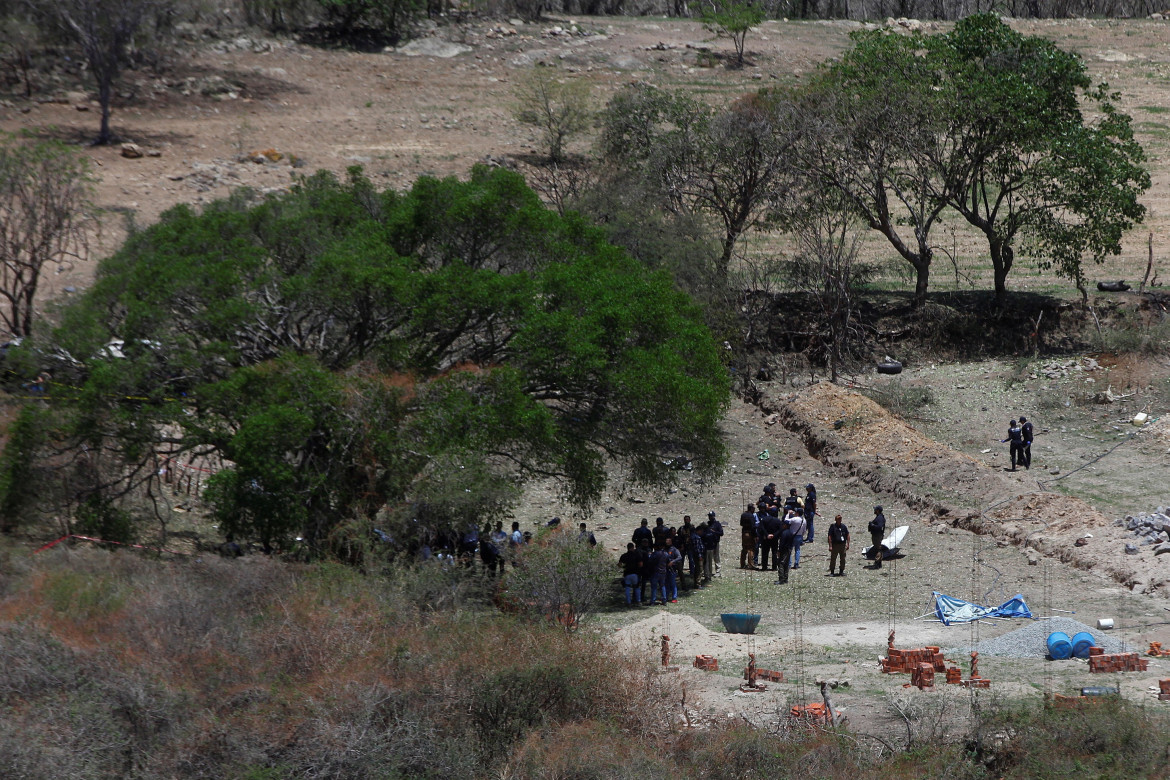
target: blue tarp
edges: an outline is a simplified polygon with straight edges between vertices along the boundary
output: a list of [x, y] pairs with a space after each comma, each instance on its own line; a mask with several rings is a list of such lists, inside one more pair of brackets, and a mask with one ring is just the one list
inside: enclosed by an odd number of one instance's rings
[[1022, 594], [1018, 594], [997, 607], [987, 607], [978, 605], [937, 592], [932, 592], [935, 599], [935, 612], [939, 620], [946, 625], [957, 623], [967, 623], [984, 618], [1032, 618], [1033, 616], [1025, 602]]

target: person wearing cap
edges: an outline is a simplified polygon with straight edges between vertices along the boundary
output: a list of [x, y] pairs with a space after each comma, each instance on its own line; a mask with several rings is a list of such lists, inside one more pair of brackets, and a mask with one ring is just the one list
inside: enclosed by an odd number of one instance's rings
[[804, 499], [804, 517], [807, 528], [807, 533], [805, 537], [805, 543], [812, 543], [814, 540], [814, 519], [816, 514], [817, 500], [817, 495], [815, 487], [811, 482], [805, 486], [806, 491], [806, 495]]
[[757, 500], [756, 505], [760, 513], [764, 514], [769, 507], [778, 505], [778, 498], [776, 495], [776, 487], [774, 483], [770, 483], [764, 487], [761, 495]]
[[874, 518], [868, 523], [868, 530], [870, 534], [874, 559], [873, 569], [882, 569], [883, 549], [882, 543], [885, 535], [886, 519], [883, 513], [883, 507], [879, 505], [874, 507]]

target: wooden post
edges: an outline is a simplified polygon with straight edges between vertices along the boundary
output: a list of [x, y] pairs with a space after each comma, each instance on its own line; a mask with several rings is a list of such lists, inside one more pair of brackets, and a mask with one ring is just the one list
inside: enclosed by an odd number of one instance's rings
[[819, 684], [820, 690], [827, 713], [828, 721], [830, 726], [837, 726], [836, 718], [829, 694], [829, 686], [827, 682], [822, 680]]
[[1139, 287], [1139, 293], [1144, 292], [1144, 288], [1151, 274], [1153, 262], [1153, 246], [1152, 244], [1153, 234], [1151, 230], [1148, 237], [1148, 262], [1146, 271], [1142, 281]]

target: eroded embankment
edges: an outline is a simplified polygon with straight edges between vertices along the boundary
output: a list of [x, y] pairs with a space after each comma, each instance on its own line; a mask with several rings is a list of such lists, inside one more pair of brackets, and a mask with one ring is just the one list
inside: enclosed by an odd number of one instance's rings
[[1045, 491], [1026, 474], [1008, 475], [993, 470], [966, 455], [937, 443], [863, 395], [823, 381], [792, 394], [764, 392], [759, 407], [800, 438], [810, 453], [824, 464], [858, 479], [878, 495], [891, 495], [920, 513], [929, 526], [942, 522], [1033, 550], [1079, 568], [1097, 571], [1137, 591], [1170, 597], [1170, 556], [1125, 555], [1125, 542], [1131, 540], [1111, 520], [1081, 499]]

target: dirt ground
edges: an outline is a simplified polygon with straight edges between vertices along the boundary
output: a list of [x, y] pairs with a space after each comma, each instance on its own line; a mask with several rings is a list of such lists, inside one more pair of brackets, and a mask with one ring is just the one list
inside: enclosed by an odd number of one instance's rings
[[[921, 411], [936, 420], [935, 436], [972, 440], [969, 454], [945, 447], [863, 399], [827, 385], [801, 389], [783, 388], [776, 403], [811, 410], [831, 424], [842, 411], [861, 412], [864, 421], [840, 428], [861, 454], [846, 462], [823, 448], [813, 458], [804, 432], [791, 430], [769, 409], [736, 405], [725, 422], [734, 455], [726, 477], [712, 485], [685, 484], [661, 497], [622, 495], [593, 520], [599, 541], [616, 555], [641, 517], [663, 517], [676, 526], [684, 513], [700, 520], [713, 510], [729, 527], [721, 577], [709, 588], [682, 592], [678, 605], [615, 610], [603, 616], [602, 626], [627, 647], [657, 659], [660, 633], [671, 635], [692, 718], [731, 714], [765, 724], [794, 703], [820, 700], [816, 678], [850, 680], [833, 693], [833, 702], [857, 728], [881, 734], [905, 728], [891, 704], [922, 706], [957, 730], [972, 716], [973, 699], [965, 689], [941, 685], [930, 695], [904, 688], [905, 675], [882, 675], [877, 664], [890, 629], [896, 630], [896, 647], [970, 646], [1020, 627], [1018, 620], [948, 628], [932, 620], [934, 590], [984, 604], [999, 604], [1020, 592], [1037, 617], [1071, 617], [1093, 627], [1099, 618], [1113, 618], [1117, 627], [1110, 636], [1141, 652], [1153, 641], [1170, 642], [1170, 615], [1164, 587], [1143, 595], [1131, 582], [1137, 569], [1162, 582], [1170, 571], [1170, 556], [1126, 556], [1112, 519], [1076, 497], [1038, 490], [1039, 455], [1031, 472], [1003, 473], [1006, 445], [994, 444], [996, 459], [976, 432], [990, 432], [994, 421], [971, 414], [958, 385], [982, 381], [980, 393], [989, 399], [1003, 383], [1001, 363], [935, 367], [934, 372], [960, 372], [962, 382], [935, 384], [936, 403]], [[855, 546], [844, 578], [828, 578], [824, 519], [817, 519], [817, 542], [805, 546], [789, 587], [774, 585], [774, 574], [738, 570], [736, 524], [742, 502], [755, 499], [763, 485], [774, 481], [783, 489], [815, 483], [822, 515], [842, 514], [857, 543], [865, 539], [865, 526], [875, 503], [882, 503], [891, 526], [910, 525], [902, 557], [879, 572], [867, 569]], [[1170, 672], [1170, 661], [1152, 659], [1148, 673], [1090, 675], [1084, 663], [984, 656], [980, 662], [980, 675], [994, 680], [982, 706], [1052, 690], [1066, 694], [1089, 685], [1120, 685], [1124, 695], [1161, 706], [1148, 688]], [[1145, 432], [1095, 465], [1120, 479], [1142, 461], [1144, 477], [1132, 476], [1132, 486], [1146, 483], [1146, 489], [1130, 496], [1134, 512], [1155, 500], [1166, 475], [1142, 456]], [[737, 691], [748, 651], [757, 653], [759, 666], [784, 671], [788, 681], [757, 695]], [[1014, 507], [1022, 494], [1035, 502], [1028, 520], [990, 515], [978, 534], [967, 531], [969, 515], [1005, 496]], [[1053, 540], [1031, 564], [1028, 553], [1005, 528], [1038, 524]], [[756, 635], [748, 637], [725, 634], [718, 617], [722, 612], [756, 612], [763, 616]], [[536, 522], [559, 510], [554, 497], [547, 493], [525, 506], [524, 522]], [[716, 675], [688, 667], [698, 653], [717, 655], [722, 670]], [[1075, 427], [1089, 427], [1094, 408], [1073, 407], [1085, 416]], [[964, 653], [947, 656], [967, 671], [969, 662]], [[1061, 451], [1061, 458], [1101, 453], [1086, 445], [1085, 453]], [[1085, 533], [1094, 534], [1086, 548], [1071, 547]], [[1081, 471], [1065, 482], [1072, 492]], [[870, 460], [881, 470], [875, 479]], [[1053, 448], [1066, 440], [1052, 437]]]
[[[206, 203], [243, 184], [265, 190], [287, 187], [295, 173], [362, 165], [376, 183], [405, 188], [419, 175], [465, 175], [471, 164], [482, 161], [510, 164], [532, 159], [540, 150], [535, 132], [512, 119], [513, 81], [526, 69], [541, 64], [560, 65], [566, 76], [588, 82], [598, 108], [620, 87], [636, 81], [681, 88], [716, 100], [769, 85], [790, 83], [849, 46], [848, 34], [864, 27], [860, 23], [767, 21], [747, 37], [747, 68], [699, 67], [701, 48], [727, 55], [731, 46], [691, 20], [651, 18], [554, 18], [534, 25], [488, 20], [440, 28], [398, 51], [371, 53], [328, 50], [241, 30], [189, 28], [179, 46], [173, 67], [162, 75], [128, 71], [121, 84], [113, 118], [115, 132], [159, 157], [121, 158], [118, 147], [87, 148], [99, 178], [99, 202], [114, 214], [132, 215], [138, 224], [147, 224], [175, 203]], [[1044, 35], [1082, 54], [1093, 77], [1121, 90], [1121, 106], [1134, 117], [1136, 135], [1149, 153], [1153, 185], [1144, 200], [1158, 258], [1170, 209], [1166, 204], [1170, 126], [1163, 94], [1170, 71], [1170, 23], [1150, 20], [1061, 20], [1012, 23], [1023, 32]], [[95, 135], [99, 115], [90, 84], [58, 73], [29, 100], [0, 91], [0, 129], [81, 142]], [[943, 220], [937, 236], [958, 259], [955, 268], [937, 267], [934, 288], [985, 286], [991, 272], [982, 243], [962, 225]], [[1090, 279], [1140, 279], [1147, 261], [1145, 229], [1127, 235], [1121, 256], [1090, 272]], [[47, 279], [45, 299], [85, 286], [94, 270], [89, 262]], [[1008, 283], [1017, 290], [1067, 289], [1067, 285], [1021, 265]], [[103, 246], [116, 247], [125, 226], [115, 216], [107, 221]], [[864, 246], [880, 260], [892, 258], [885, 241], [866, 236]], [[883, 280], [887, 284], [910, 284], [895, 262]], [[280, 151], [282, 160], [257, 163], [249, 152]], [[749, 242], [748, 251], [767, 251], [768, 241]], [[584, 136], [573, 143], [582, 152], [592, 140]]]
[[[902, 423], [862, 400], [828, 391], [777, 386], [767, 389], [765, 410], [737, 403], [724, 420], [733, 455], [723, 479], [703, 486], [685, 476], [677, 491], [658, 496], [616, 492], [591, 521], [602, 544], [617, 553], [640, 518], [703, 516], [714, 510], [730, 529], [721, 579], [669, 607], [605, 613], [600, 630], [623, 634], [630, 649], [655, 654], [654, 633], [677, 631], [688, 714], [696, 719], [732, 713], [763, 723], [794, 702], [819, 699], [812, 682], [818, 676], [851, 681], [833, 696], [853, 724], [895, 737], [904, 729], [890, 702], [926, 701], [955, 725], [970, 715], [975, 698], [951, 686], [926, 694], [901, 688], [906, 679], [879, 674], [876, 661], [893, 627], [900, 646], [973, 644], [1013, 628], [1008, 624], [948, 628], [927, 621], [932, 590], [991, 604], [1022, 592], [1037, 615], [1072, 614], [1084, 623], [1111, 616], [1117, 635], [1139, 650], [1151, 639], [1168, 643], [1170, 555], [1124, 555], [1125, 535], [1114, 520], [1170, 504], [1170, 427], [1163, 421], [1167, 366], [1097, 356], [1093, 365], [1076, 358], [915, 366], [893, 381], [901, 387], [929, 386], [936, 399]], [[698, 49], [729, 50], [695, 22], [663, 19], [580, 18], [525, 25], [486, 21], [438, 31], [434, 37], [468, 47], [454, 57], [334, 51], [237, 32], [192, 36], [176, 69], [161, 77], [128, 73], [113, 117], [116, 131], [149, 151], [142, 159], [124, 159], [117, 147], [85, 149], [96, 167], [99, 203], [146, 225], [172, 205], [205, 203], [245, 184], [267, 191], [287, 187], [297, 174], [360, 164], [378, 184], [404, 188], [420, 174], [463, 175], [474, 162], [515, 163], [540, 152], [534, 132], [512, 120], [510, 105], [514, 78], [537, 63], [557, 64], [592, 86], [598, 106], [624, 84], [642, 80], [716, 98], [794, 79], [845, 48], [858, 23], [769, 21], [748, 37], [748, 68], [698, 67]], [[1121, 101], [1150, 157], [1154, 185], [1144, 200], [1150, 211], [1146, 227], [1127, 236], [1123, 253], [1092, 273], [1093, 279], [1141, 279], [1150, 230], [1159, 263], [1167, 224], [1170, 135], [1165, 85], [1170, 75], [1170, 25], [1159, 20], [1018, 22], [1023, 32], [1043, 34], [1083, 54], [1093, 76], [1122, 91]], [[735, 524], [742, 507], [772, 480], [785, 489], [816, 483], [822, 515], [841, 514], [859, 537], [875, 503], [883, 504], [892, 525], [910, 525], [903, 558], [880, 572], [864, 569], [855, 547], [846, 578], [828, 578], [823, 518], [788, 588], [774, 585], [770, 574], [737, 570]], [[1124, 695], [1153, 702], [1146, 688], [1170, 669], [1167, 661], [1153, 661], [1147, 674], [1089, 675], [1083, 664], [988, 657], [980, 671], [993, 682], [986, 702], [1052, 689], [1067, 693], [1081, 685], [1120, 684]], [[64, 80], [29, 101], [0, 94], [0, 129], [78, 141], [94, 135], [98, 117], [89, 86]], [[1032, 471], [1004, 473], [1006, 420], [1022, 412], [1035, 421], [1037, 433]], [[978, 243], [960, 226], [944, 224], [965, 277], [986, 288], [991, 272]], [[736, 682], [747, 652], [758, 652], [760, 665], [784, 670], [789, 680], [762, 694], [738, 694]], [[527, 524], [566, 512], [548, 486], [537, 486], [516, 515]], [[44, 300], [82, 290], [92, 277], [92, 262], [46, 279]], [[759, 635], [747, 639], [721, 633], [720, 612], [761, 612]], [[1068, 290], [1053, 279], [1019, 267], [1008, 284], [1017, 290]], [[685, 655], [710, 651], [720, 656], [721, 673], [689, 669]], [[103, 244], [116, 247], [124, 226], [108, 219]], [[1085, 401], [1107, 387], [1123, 398], [1105, 405]], [[1127, 422], [1140, 410], [1152, 414], [1155, 424], [1139, 430]], [[254, 162], [253, 152], [273, 149], [281, 160]], [[858, 382], [880, 388], [892, 381], [866, 375]], [[1033, 565], [1021, 544], [1026, 540], [1039, 549]], [[883, 244], [867, 242], [875, 257], [889, 256]], [[946, 286], [949, 269], [938, 269], [935, 284]]]

